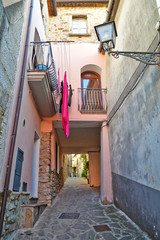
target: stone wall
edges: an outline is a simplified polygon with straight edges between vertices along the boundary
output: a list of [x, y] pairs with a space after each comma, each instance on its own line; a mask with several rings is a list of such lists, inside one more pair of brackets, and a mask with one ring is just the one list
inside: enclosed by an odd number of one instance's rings
[[46, 203], [50, 206], [53, 200], [57, 195], [62, 187], [63, 187], [64, 183], [63, 168], [60, 169], [59, 173], [56, 172], [56, 170], [51, 171], [51, 133], [41, 133], [40, 146], [40, 152], [39, 171], [39, 178], [38, 197], [39, 198], [38, 201], [40, 203]]
[[67, 177], [67, 154], [64, 154], [63, 157], [63, 169], [64, 183], [66, 181]]
[[6, 141], [9, 124], [9, 119], [14, 91], [16, 71], [17, 67], [17, 63], [19, 54], [22, 30], [24, 18], [23, 19], [24, 11], [24, 1], [17, 3], [5, 8], [5, 12], [2, 3], [0, 0], [0, 59], [0, 115], [0, 176], [1, 174], [2, 166], [3, 162], [5, 145]]
[[[2, 239], [8, 239], [9, 236], [15, 231], [20, 228], [20, 213], [21, 205], [24, 204], [28, 204], [29, 202], [29, 194], [25, 194], [21, 193], [22, 194], [10, 192], [9, 191], [8, 196], [6, 208], [3, 227]], [[2, 197], [2, 193], [0, 196], [0, 202], [1, 204]]]
[[51, 198], [52, 202], [57, 195], [62, 187], [63, 187], [64, 183], [63, 169], [62, 167], [59, 173], [59, 174], [55, 171], [57, 170], [53, 170], [51, 173], [51, 181], [50, 183], [51, 191], [50, 190]]
[[[97, 38], [95, 33], [94, 26], [102, 23], [105, 21], [107, 4], [100, 4], [96, 3], [98, 4], [93, 4], [93, 6], [90, 4], [89, 6], [79, 5], [72, 4], [72, 6], [58, 6], [57, 4], [57, 16], [55, 17], [50, 17], [50, 24], [49, 29], [48, 36], [47, 36], [49, 40], [67, 40], [74, 41], [77, 43], [82, 43], [80, 42], [87, 43], [97, 43]], [[89, 34], [80, 36], [70, 35], [71, 31], [72, 18], [70, 17], [73, 15], [83, 15], [87, 15], [88, 23]]]
[[39, 177], [38, 196], [39, 200], [38, 198], [39, 203], [47, 203], [49, 206], [51, 203], [50, 187], [51, 171], [51, 133], [43, 133], [42, 131], [40, 139], [40, 151], [39, 170]]

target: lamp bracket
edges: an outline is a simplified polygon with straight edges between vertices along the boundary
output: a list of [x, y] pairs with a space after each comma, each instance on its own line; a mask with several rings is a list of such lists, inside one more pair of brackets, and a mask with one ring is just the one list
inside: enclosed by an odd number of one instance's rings
[[160, 52], [135, 52], [119, 51], [109, 51], [108, 49], [108, 55], [112, 54], [111, 55], [115, 58], [119, 58], [119, 54], [120, 55], [132, 58], [141, 62], [148, 65], [159, 65], [160, 67]]

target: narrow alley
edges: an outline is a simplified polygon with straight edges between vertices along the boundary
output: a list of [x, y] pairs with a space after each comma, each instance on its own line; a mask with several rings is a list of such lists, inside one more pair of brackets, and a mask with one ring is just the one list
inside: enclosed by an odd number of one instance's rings
[[55, 199], [51, 207], [47, 207], [35, 225], [33, 229], [22, 229], [17, 232], [13, 239], [14, 240], [56, 240], [75, 239], [79, 240], [81, 239], [85, 240], [92, 239], [103, 239], [112, 240], [117, 239], [126, 240], [133, 239], [140, 240], [144, 240], [150, 239], [146, 234], [139, 229], [122, 211], [118, 209], [113, 205], [107, 205], [105, 206], [100, 203], [99, 194], [99, 188], [90, 188], [85, 178], [68, 178], [66, 182], [59, 195]]

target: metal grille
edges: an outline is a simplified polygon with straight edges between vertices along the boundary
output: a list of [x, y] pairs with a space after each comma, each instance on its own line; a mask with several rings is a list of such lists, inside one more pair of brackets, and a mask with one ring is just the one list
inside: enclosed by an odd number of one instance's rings
[[60, 219], [78, 219], [80, 215], [80, 213], [62, 213], [59, 218]]
[[97, 232], [110, 231], [112, 230], [106, 225], [95, 225], [97, 226], [93, 226], [93, 227], [96, 231]]
[[107, 98], [106, 100], [107, 89], [95, 88], [94, 89], [90, 88], [79, 88], [78, 91], [78, 107], [79, 111], [86, 113], [106, 113], [107, 111]]
[[51, 88], [54, 93], [54, 95], [57, 93], [58, 83], [55, 65], [53, 57], [51, 48], [51, 44], [48, 42], [31, 42], [30, 45], [30, 52], [28, 60], [28, 71], [46, 71], [47, 75], [48, 73]]

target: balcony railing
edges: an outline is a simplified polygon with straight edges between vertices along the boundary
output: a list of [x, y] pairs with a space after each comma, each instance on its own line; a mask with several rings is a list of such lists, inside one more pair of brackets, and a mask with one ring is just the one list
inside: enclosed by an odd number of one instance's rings
[[30, 52], [28, 60], [28, 71], [43, 71], [47, 72], [49, 79], [51, 89], [54, 94], [56, 94], [58, 84], [56, 70], [54, 61], [51, 48], [51, 44], [48, 42], [31, 42], [30, 45]]
[[107, 89], [85, 88], [79, 88], [78, 91], [78, 110], [83, 113], [97, 114], [98, 113], [106, 113], [107, 111], [107, 98], [106, 100]]
[[32, 92], [32, 95], [35, 101], [37, 108], [41, 117], [50, 117], [54, 115], [58, 111], [57, 106], [57, 93], [58, 83], [55, 65], [52, 53], [51, 45], [50, 42], [31, 42], [30, 44], [28, 60], [28, 67], [27, 71], [28, 83]]

